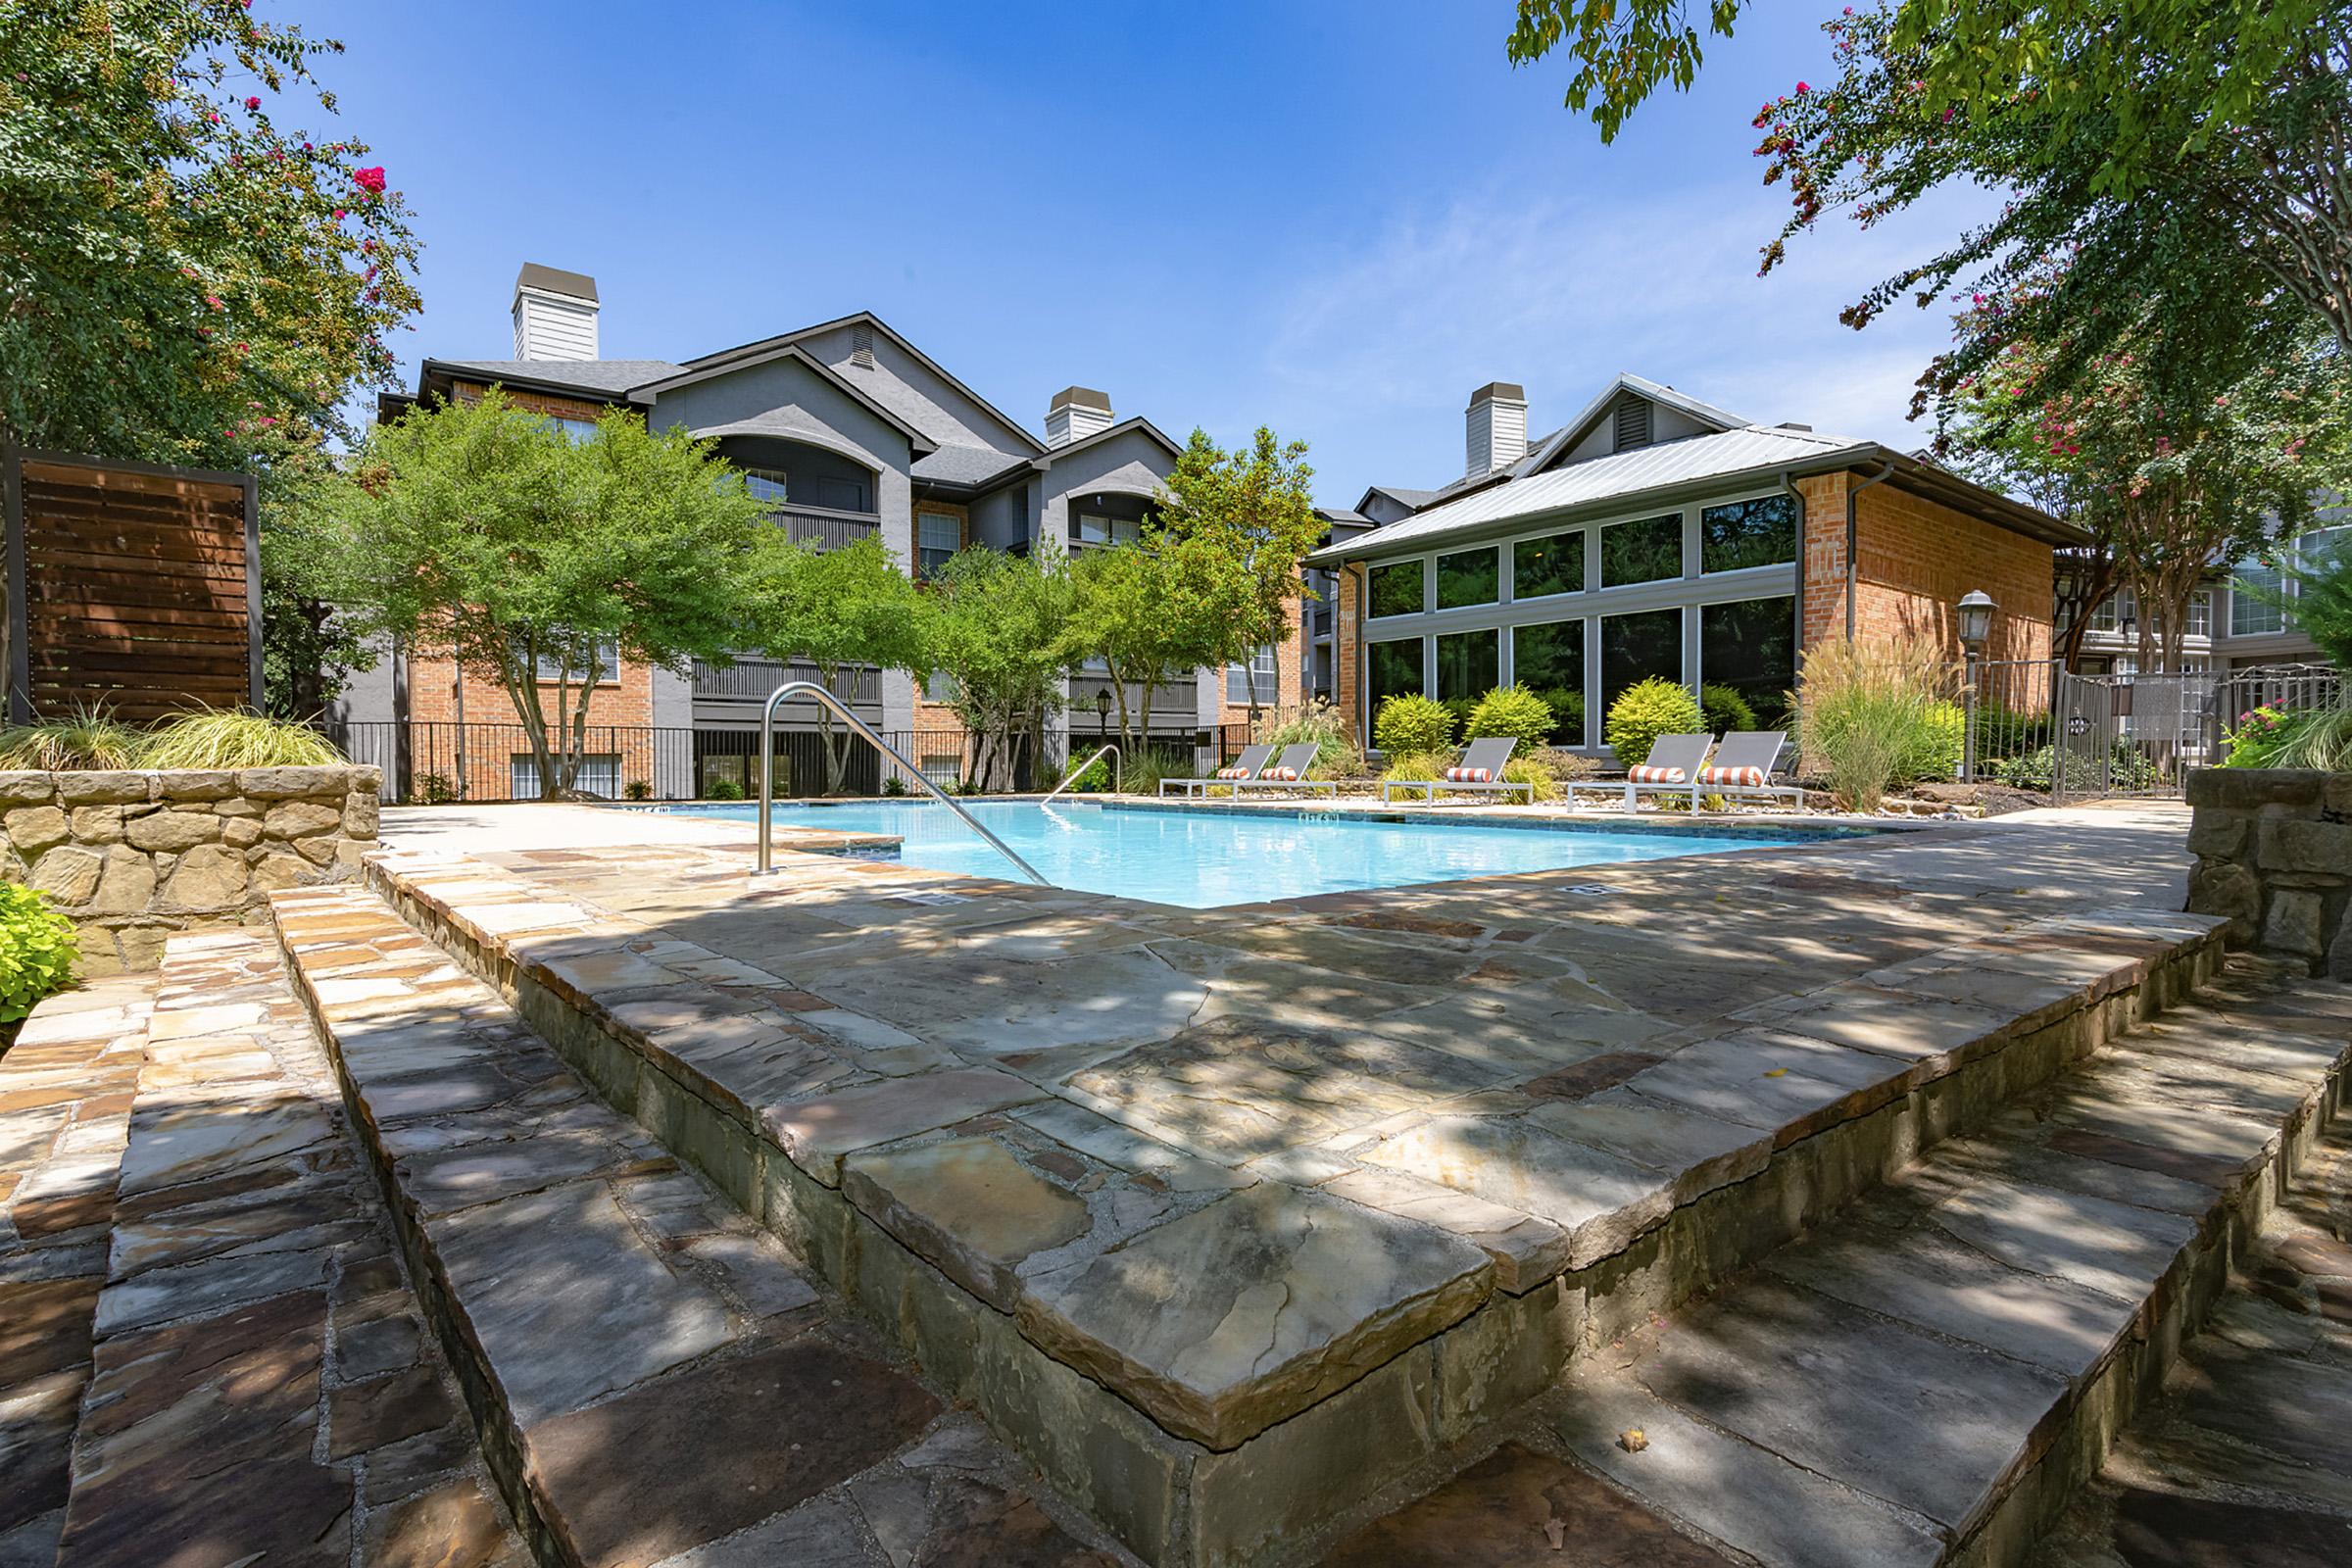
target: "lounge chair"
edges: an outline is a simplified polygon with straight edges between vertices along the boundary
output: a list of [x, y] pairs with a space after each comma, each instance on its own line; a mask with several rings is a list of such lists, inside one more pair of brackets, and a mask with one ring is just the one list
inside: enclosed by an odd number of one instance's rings
[[[1656, 738], [1645, 761], [1629, 769], [1622, 790], [1622, 809], [1629, 812], [1637, 809], [1641, 795], [1664, 793], [1688, 794], [1692, 790], [1714, 737], [1708, 734], [1674, 734]], [[1596, 788], [1617, 789], [1615, 784], [1574, 786], [1572, 790]]]
[[1792, 782], [1773, 783], [1773, 775], [1784, 754], [1787, 737], [1782, 731], [1731, 732], [1724, 736], [1707, 764], [1699, 769], [1693, 791], [1694, 808], [1699, 796], [1718, 795], [1732, 801], [1792, 799], [1799, 813], [1807, 810], [1803, 790]]
[[1434, 805], [1440, 792], [1505, 795], [1513, 791], [1524, 793], [1532, 805], [1533, 784], [1503, 779], [1503, 772], [1516, 742], [1508, 736], [1480, 738], [1471, 742], [1458, 764], [1446, 769], [1443, 778], [1435, 781], [1383, 781], [1383, 805], [1390, 803], [1396, 790], [1425, 791], [1427, 800]]
[[1286, 746], [1279, 757], [1259, 771], [1255, 778], [1233, 782], [1237, 800], [1244, 792], [1283, 790], [1327, 791], [1336, 795], [1337, 783], [1309, 780], [1305, 775], [1316, 760], [1318, 744], [1310, 741]]
[[1270, 743], [1248, 746], [1233, 764], [1217, 770], [1212, 777], [1203, 779], [1160, 779], [1159, 794], [1165, 796], [1174, 788], [1177, 793], [1204, 798], [1207, 788], [1213, 785], [1245, 784], [1257, 778], [1274, 750]]

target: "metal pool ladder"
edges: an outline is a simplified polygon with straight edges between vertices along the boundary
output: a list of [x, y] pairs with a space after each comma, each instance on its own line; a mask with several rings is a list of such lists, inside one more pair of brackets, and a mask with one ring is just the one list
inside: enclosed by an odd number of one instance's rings
[[782, 683], [769, 694], [761, 710], [757, 872], [764, 874], [773, 870], [770, 837], [773, 798], [773, 723], [777, 707], [788, 698], [803, 696], [812, 699], [844, 720], [850, 728], [898, 764], [921, 789], [954, 812], [1036, 885], [1051, 886], [1047, 879], [967, 810], [936, 787], [918, 768], [859, 718], [833, 693], [816, 682], [797, 680]]
[[1114, 742], [1101, 746], [1093, 753], [1045, 798], [1041, 805], [1050, 803], [1072, 787], [1078, 778], [1098, 760], [1108, 755], [1113, 760], [1113, 793], [1118, 793], [1122, 770], [1120, 749]]

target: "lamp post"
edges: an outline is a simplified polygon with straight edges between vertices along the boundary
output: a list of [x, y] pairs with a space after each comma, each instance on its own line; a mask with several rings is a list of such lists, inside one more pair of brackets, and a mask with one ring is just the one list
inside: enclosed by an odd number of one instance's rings
[[1958, 634], [1964, 646], [1964, 729], [1961, 779], [1973, 783], [1976, 758], [1976, 729], [1974, 717], [1976, 709], [1979, 663], [1989, 635], [1997, 606], [1988, 596], [1980, 590], [1968, 592], [1957, 604]]
[[1099, 688], [1095, 700], [1099, 722], [1099, 741], [1106, 740], [1108, 718], [1112, 706], [1111, 695], [1106, 688]]

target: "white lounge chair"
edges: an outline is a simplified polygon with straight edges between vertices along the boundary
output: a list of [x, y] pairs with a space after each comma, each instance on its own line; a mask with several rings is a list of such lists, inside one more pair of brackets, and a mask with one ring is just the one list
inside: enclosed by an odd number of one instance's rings
[[1717, 795], [1731, 801], [1791, 799], [1798, 813], [1808, 810], [1803, 790], [1792, 782], [1773, 783], [1773, 776], [1785, 753], [1788, 736], [1781, 731], [1726, 733], [1706, 765], [1699, 769], [1693, 788], [1693, 809], [1700, 796]]
[[1253, 779], [1234, 781], [1236, 799], [1246, 792], [1286, 790], [1310, 791], [1322, 790], [1336, 794], [1336, 782], [1308, 780], [1306, 773], [1313, 764], [1319, 749], [1318, 744], [1312, 741], [1288, 745], [1274, 760], [1262, 768]]
[[1163, 779], [1159, 781], [1159, 795], [1166, 796], [1173, 788], [1176, 793], [1204, 798], [1209, 786], [1246, 784], [1257, 778], [1274, 750], [1270, 743], [1248, 746], [1233, 764], [1217, 770], [1212, 777], [1203, 779]]
[[1644, 762], [1631, 767], [1622, 786], [1612, 783], [1572, 786], [1571, 796], [1576, 789], [1622, 789], [1622, 810], [1629, 812], [1637, 810], [1641, 795], [1666, 793], [1689, 794], [1694, 785], [1714, 737], [1708, 734], [1678, 734], [1657, 737]]
[[1421, 791], [1432, 805], [1441, 791], [1507, 796], [1510, 791], [1522, 792], [1532, 804], [1533, 784], [1506, 780], [1502, 775], [1516, 741], [1511, 737], [1484, 737], [1471, 742], [1458, 764], [1446, 769], [1443, 779], [1427, 782], [1398, 780], [1382, 782], [1383, 804], [1390, 804], [1396, 791]]

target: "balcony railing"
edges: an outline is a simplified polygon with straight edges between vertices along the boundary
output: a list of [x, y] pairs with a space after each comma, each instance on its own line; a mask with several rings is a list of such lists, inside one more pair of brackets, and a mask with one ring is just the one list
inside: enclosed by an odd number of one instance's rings
[[[693, 668], [693, 694], [696, 701], [762, 703], [775, 688], [789, 680], [820, 681], [819, 671], [812, 662], [746, 657], [723, 668], [698, 660]], [[880, 670], [871, 666], [842, 670], [828, 688], [852, 705], [879, 705], [880, 701]]]
[[[1198, 724], [1198, 688], [1196, 679], [1154, 686], [1152, 696], [1152, 721], [1155, 728], [1191, 728]], [[1069, 704], [1074, 712], [1089, 712], [1095, 709], [1098, 693], [1110, 693], [1114, 722], [1118, 708], [1117, 684], [1105, 677], [1081, 675], [1071, 678]], [[1126, 684], [1127, 710], [1131, 716], [1141, 714], [1143, 683], [1130, 682]]]
[[880, 519], [875, 514], [842, 512], [803, 506], [788, 506], [775, 509], [769, 514], [795, 543], [813, 543], [821, 552], [839, 549], [878, 531]]

